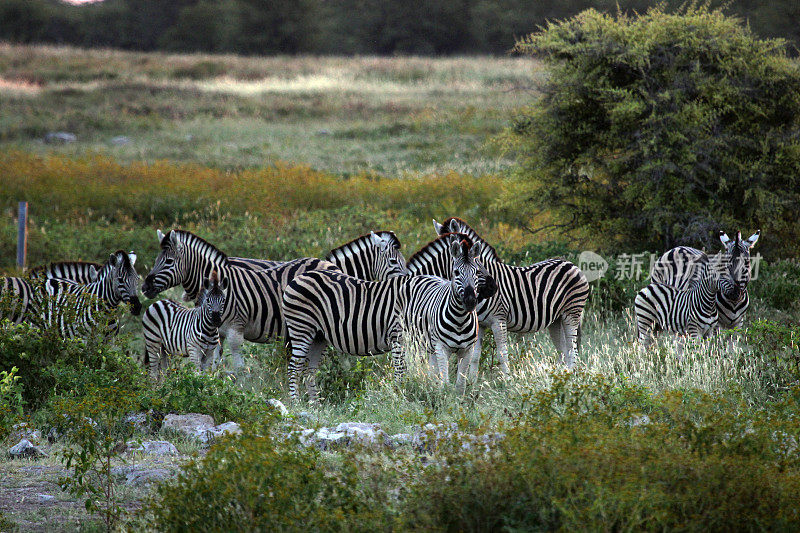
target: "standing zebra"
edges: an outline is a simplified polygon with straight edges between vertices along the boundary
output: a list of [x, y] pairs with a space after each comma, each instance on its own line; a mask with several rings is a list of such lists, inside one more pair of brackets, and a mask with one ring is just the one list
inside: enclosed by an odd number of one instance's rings
[[137, 255], [119, 250], [111, 255], [97, 273], [97, 278], [94, 282], [83, 284], [64, 279], [52, 278], [46, 281], [44, 285], [45, 291], [34, 296], [38, 308], [36, 319], [40, 319], [44, 325], [50, 327], [57, 325], [62, 336], [73, 337], [84, 334], [97, 326], [97, 322], [101, 315], [110, 311], [124, 301], [130, 304], [134, 315], [141, 313], [141, 304], [138, 297], [139, 277], [134, 267]]
[[[720, 328], [728, 329], [739, 328], [742, 324], [750, 302], [747, 287], [751, 276], [750, 250], [756, 243], [760, 235], [760, 229], [747, 239], [741, 239], [741, 232], [737, 232], [736, 239], [730, 239], [724, 232], [720, 231], [720, 240], [725, 248], [725, 255], [732, 278], [732, 284], [727, 291], [719, 291], [716, 296], [716, 302]], [[694, 248], [682, 246], [671, 249], [663, 254], [654, 265], [651, 278], [653, 282], [669, 285], [681, 290], [691, 288], [699, 279], [702, 266], [708, 262], [708, 256], [703, 252]]]
[[146, 276], [143, 288], [144, 295], [150, 298], [167, 289], [180, 285], [186, 293], [186, 300], [197, 301], [204, 279], [208, 278], [213, 270], [217, 270], [221, 278], [230, 281], [229, 297], [219, 330], [221, 338], [229, 343], [236, 367], [242, 367], [241, 346], [244, 340], [263, 343], [273, 338], [285, 335], [285, 325], [281, 303], [283, 288], [296, 276], [309, 270], [326, 269], [338, 270], [333, 264], [314, 258], [306, 258], [285, 262], [269, 269], [255, 269], [233, 265], [225, 253], [201, 238], [187, 231], [173, 230], [164, 235], [159, 229], [157, 233], [161, 250], [150, 273]]
[[199, 369], [206, 369], [211, 361], [214, 353], [220, 343], [219, 330], [227, 299], [228, 279], [224, 277], [220, 283], [218, 273], [213, 270], [210, 278], [204, 280], [203, 287], [199, 300], [199, 306], [189, 309], [170, 299], [160, 300], [149, 306], [143, 317], [143, 329], [146, 349], [144, 363], [148, 367], [152, 379], [158, 380], [167, 366], [168, 354], [188, 356], [191, 362]]
[[638, 292], [634, 302], [635, 309], [638, 339], [642, 346], [647, 347], [653, 342], [653, 334], [661, 330], [679, 334], [685, 334], [693, 338], [703, 338], [713, 333], [717, 325], [718, 317], [716, 298], [720, 291], [730, 291], [733, 286], [730, 269], [721, 252], [712, 258], [699, 263], [696, 280], [687, 288], [682, 290], [674, 286], [658, 283], [651, 283]]
[[[477, 373], [483, 336], [487, 327], [492, 330], [497, 348], [501, 371], [508, 376], [510, 371], [508, 361], [508, 332], [531, 333], [547, 328], [554, 345], [561, 355], [561, 360], [570, 368], [574, 366], [579, 347], [580, 331], [584, 308], [589, 294], [589, 285], [580, 269], [569, 261], [558, 259], [550, 259], [525, 267], [507, 265], [500, 260], [494, 248], [489, 245], [469, 226], [461, 219], [452, 216], [439, 225], [434, 219], [434, 228], [439, 235], [451, 232], [465, 233], [476, 242], [484, 243], [479, 260], [497, 284], [496, 295], [479, 303], [477, 311], [481, 327], [476, 344], [469, 378], [474, 378]], [[439, 248], [425, 248], [409, 259], [408, 270], [413, 273], [444, 275], [436, 266], [443, 264], [435, 258], [447, 250]]]
[[[27, 278], [11, 277], [0, 278], [0, 308], [7, 310], [11, 322], [17, 324], [23, 321], [30, 307], [37, 283], [42, 283], [41, 280], [55, 278], [64, 279], [84, 284], [96, 281], [98, 270], [103, 266], [98, 263], [80, 262], [56, 262], [45, 266], [35, 267], [28, 273]], [[2, 312], [0, 318], [3, 318]]]
[[[392, 231], [378, 231], [363, 235], [345, 244], [333, 249], [326, 255], [325, 260], [335, 265], [345, 274], [367, 281], [384, 280], [396, 276], [406, 275], [406, 269], [405, 260], [400, 250], [402, 244]], [[254, 268], [271, 268], [285, 263], [280, 261], [240, 258], [229, 258], [232, 265]]]
[[435, 359], [441, 379], [448, 383], [448, 355], [455, 350], [459, 360], [459, 370], [456, 385], [457, 390], [462, 391], [472, 348], [477, 336], [477, 317], [474, 311], [477, 302], [476, 287], [478, 268], [475, 260], [481, 249], [481, 244], [470, 245], [466, 240], [451, 238], [449, 244], [452, 260], [450, 269], [452, 282], [433, 276], [395, 277], [385, 281], [367, 282], [347, 275], [322, 271], [309, 272], [296, 278], [285, 290], [283, 300], [292, 353], [289, 363], [289, 390], [292, 400], [298, 400], [298, 389], [302, 370], [306, 367], [309, 374], [308, 391], [310, 401], [317, 401], [315, 376], [325, 345], [330, 344], [339, 350], [352, 355], [366, 356], [391, 351], [395, 377], [399, 379], [405, 374], [405, 361], [402, 347], [405, 334], [422, 334], [430, 358]]

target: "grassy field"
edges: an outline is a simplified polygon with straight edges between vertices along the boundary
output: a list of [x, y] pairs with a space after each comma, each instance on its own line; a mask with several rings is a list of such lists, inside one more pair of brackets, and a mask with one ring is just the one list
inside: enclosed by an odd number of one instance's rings
[[[54, 152], [72, 157], [99, 152], [124, 162], [166, 159], [226, 168], [262, 167], [279, 161], [306, 164], [314, 168], [340, 174], [367, 172], [396, 177], [408, 172], [429, 173], [451, 170], [478, 175], [502, 172], [510, 165], [487, 140], [508, 123], [509, 114], [528, 99], [541, 69], [527, 59], [462, 58], [446, 59], [400, 58], [319, 58], [313, 57], [243, 58], [224, 56], [141, 54], [106, 51], [75, 51], [67, 48], [0, 46], [0, 147], [17, 147], [37, 153]], [[79, 141], [62, 147], [41, 144], [45, 133], [64, 130], [76, 134]], [[131, 142], [116, 146], [111, 140], [118, 136], [128, 136]]]
[[[520, 264], [578, 252], [544, 232], [533, 237], [507, 221], [494, 203], [514, 162], [493, 141], [519, 107], [529, 102], [542, 69], [530, 60], [473, 58], [244, 58], [225, 56], [146, 54], [0, 44], [0, 271], [13, 272], [16, 201], [30, 201], [29, 264], [71, 259], [101, 260], [118, 247], [139, 253], [138, 271], [147, 273], [157, 253], [155, 230], [179, 227], [193, 231], [231, 255], [287, 259], [321, 254], [374, 228], [395, 230], [407, 257], [434, 236], [431, 219], [459, 215], [470, 221], [509, 262]], [[800, 494], [800, 456], [777, 437], [800, 438], [797, 417], [797, 331], [758, 324], [729, 351], [723, 341], [693, 346], [680, 356], [670, 338], [643, 353], [634, 342], [632, 298], [645, 281], [619, 281], [610, 276], [592, 285], [578, 370], [565, 379], [547, 332], [511, 339], [511, 378], [500, 376], [491, 339], [484, 346], [480, 377], [463, 398], [433, 382], [410, 351], [410, 376], [400, 387], [392, 381], [387, 357], [357, 358], [328, 351], [318, 379], [325, 400], [320, 406], [292, 405], [288, 425], [325, 426], [354, 421], [379, 423], [387, 433], [413, 433], [426, 423], [456, 423], [471, 433], [506, 431], [525, 453], [523, 464], [505, 465], [513, 449], [493, 458], [499, 470], [489, 465], [470, 482], [446, 489], [471, 491], [488, 517], [501, 505], [480, 500], [503, 492], [498, 487], [546, 471], [553, 477], [519, 489], [524, 494], [567, 482], [564, 494], [543, 496], [536, 509], [552, 509], [551, 528], [574, 529], [578, 524], [638, 529], [709, 523], [711, 514], [742, 486], [740, 500], [759, 501], [754, 486], [768, 478], [779, 484], [781, 497]], [[288, 402], [284, 348], [276, 343], [244, 345], [246, 364], [233, 383], [225, 373], [208, 374], [197, 383], [178, 376], [155, 390], [138, 368], [115, 376], [104, 366], [85, 373], [82, 360], [55, 364], [55, 385], [38, 411], [24, 413], [36, 425], [55, 417], [57, 400], [79, 398], [96, 384], [132, 382], [140, 409], [208, 412], [258, 427], [268, 397]], [[391, 451], [348, 452], [325, 451], [313, 456], [313, 471], [326, 471], [338, 484], [357, 463], [366, 502], [381, 494], [394, 498], [381, 504], [398, 521], [395, 529], [442, 530], [444, 523], [408, 522], [406, 502], [435, 502], [414, 479], [432, 489], [454, 476], [447, 464], [476, 467], [483, 456], [402, 448]], [[57, 441], [48, 458], [21, 468], [6, 458], [0, 464], [0, 529], [97, 529], [74, 496], [55, 487], [64, 471], [56, 458], [66, 444]], [[800, 320], [800, 264], [772, 261], [751, 284], [751, 324], [767, 318], [789, 329]], [[257, 437], [234, 455], [254, 461], [235, 481], [206, 476], [226, 487], [207, 494], [230, 494], [227, 487], [246, 487], [259, 468], [297, 466], [294, 450], [252, 456]], [[143, 349], [138, 319], [125, 318], [124, 360], [140, 358]], [[128, 488], [117, 480], [124, 507], [133, 514], [151, 492]], [[0, 356], [14, 358], [9, 347], [25, 340], [0, 327]], [[43, 137], [54, 130], [75, 133], [76, 143], [47, 144]], [[748, 464], [742, 480], [726, 482], [722, 474], [732, 464]], [[163, 467], [178, 468], [198, 446], [179, 440], [180, 458]], [[654, 422], [652, 431], [633, 428], [629, 421], [646, 414]], [[44, 490], [57, 496], [52, 508], [31, 501]], [[671, 485], [645, 466], [679, 476]], [[113, 464], [144, 462], [148, 460], [120, 455]], [[543, 409], [552, 398], [577, 403]], [[695, 512], [691, 502], [721, 500]], [[748, 517], [746, 501], [729, 516]], [[378, 481], [372, 475], [397, 473], [392, 481]], [[161, 431], [136, 438], [175, 438]], [[555, 462], [536, 463], [545, 449]], [[128, 143], [113, 144], [115, 136], [128, 136]], [[443, 469], [438, 482], [425, 477]]]

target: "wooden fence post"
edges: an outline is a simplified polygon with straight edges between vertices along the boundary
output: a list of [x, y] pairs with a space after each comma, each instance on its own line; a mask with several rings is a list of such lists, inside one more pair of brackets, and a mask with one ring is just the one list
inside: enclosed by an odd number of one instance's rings
[[17, 268], [23, 272], [26, 266], [27, 252], [27, 237], [28, 233], [27, 218], [27, 209], [28, 205], [26, 201], [20, 201], [18, 211], [18, 231], [17, 254]]

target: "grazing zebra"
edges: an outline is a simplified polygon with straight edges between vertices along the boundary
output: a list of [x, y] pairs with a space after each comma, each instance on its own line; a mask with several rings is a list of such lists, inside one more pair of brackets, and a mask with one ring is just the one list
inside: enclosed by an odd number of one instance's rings
[[273, 338], [286, 335], [281, 302], [283, 287], [297, 275], [309, 270], [326, 269], [338, 270], [335, 266], [325, 261], [314, 258], [306, 258], [289, 261], [268, 269], [255, 269], [232, 265], [225, 253], [203, 239], [187, 231], [173, 230], [164, 235], [159, 229], [157, 233], [161, 250], [150, 273], [146, 276], [143, 288], [144, 296], [151, 298], [171, 287], [182, 286], [189, 301], [197, 301], [204, 279], [208, 278], [213, 270], [217, 270], [222, 279], [227, 279], [230, 285], [228, 304], [222, 318], [220, 337], [229, 343], [236, 367], [242, 367], [241, 346], [244, 340], [263, 343]]
[[460, 361], [456, 387], [462, 392], [472, 347], [477, 337], [477, 318], [474, 311], [477, 300], [476, 287], [478, 268], [475, 260], [482, 246], [451, 238], [450, 243], [452, 282], [433, 276], [394, 277], [388, 280], [369, 282], [342, 274], [324, 271], [309, 272], [296, 278], [286, 288], [283, 299], [288, 333], [292, 348], [288, 371], [290, 397], [296, 401], [302, 370], [307, 367], [309, 399], [313, 402], [317, 400], [315, 375], [325, 346], [329, 344], [348, 354], [364, 356], [391, 351], [395, 377], [399, 379], [405, 374], [405, 362], [402, 348], [404, 335], [421, 335], [425, 340], [429, 358], [435, 362], [442, 381], [448, 382], [448, 355], [455, 350]]
[[43, 325], [50, 327], [57, 325], [60, 334], [65, 337], [74, 337], [84, 334], [97, 326], [97, 321], [103, 313], [107, 313], [124, 301], [130, 304], [134, 315], [141, 313], [141, 304], [138, 297], [139, 277], [135, 269], [136, 254], [119, 250], [111, 255], [97, 273], [97, 278], [94, 282], [83, 284], [64, 279], [52, 278], [46, 281], [44, 293], [36, 294], [34, 298], [39, 308], [36, 319], [42, 321]]
[[693, 338], [703, 338], [713, 333], [717, 325], [718, 317], [716, 297], [720, 291], [730, 291], [733, 285], [728, 266], [721, 252], [709, 260], [699, 263], [696, 280], [687, 288], [682, 290], [674, 286], [658, 283], [652, 283], [640, 290], [634, 301], [638, 339], [642, 346], [647, 347], [653, 342], [653, 334], [661, 330], [679, 334], [685, 334]]
[[[574, 365], [579, 347], [580, 331], [584, 308], [589, 294], [589, 285], [580, 269], [569, 261], [558, 259], [550, 259], [525, 267], [507, 265], [500, 260], [494, 248], [489, 245], [464, 221], [452, 216], [439, 225], [434, 219], [434, 229], [441, 235], [450, 232], [464, 233], [475, 241], [484, 244], [480, 258], [481, 263], [495, 281], [498, 288], [495, 295], [479, 303], [477, 311], [481, 329], [478, 336], [469, 377], [474, 378], [477, 373], [480, 358], [482, 339], [487, 327], [492, 330], [497, 348], [501, 371], [508, 376], [510, 371], [508, 363], [508, 332], [531, 333], [547, 328], [553, 343], [561, 355], [561, 361], [570, 368]], [[447, 274], [435, 268], [443, 262], [435, 256], [447, 251], [434, 248], [421, 250], [409, 259], [408, 268], [411, 273], [442, 275]]]
[[[343, 245], [333, 249], [326, 255], [325, 260], [335, 265], [346, 274], [366, 281], [383, 280], [396, 276], [406, 275], [405, 259], [400, 251], [401, 243], [394, 233], [390, 231], [378, 231], [363, 235]], [[280, 261], [240, 258], [229, 258], [232, 265], [253, 268], [271, 268], [285, 263]]]
[[[726, 329], [739, 328], [742, 324], [750, 302], [747, 287], [751, 276], [750, 251], [760, 237], [760, 229], [747, 239], [741, 239], [741, 232], [737, 232], [736, 239], [730, 239], [724, 232], [720, 231], [720, 240], [725, 248], [725, 254], [733, 283], [728, 291], [719, 291], [716, 296], [717, 311], [719, 316], [719, 327]], [[665, 284], [684, 290], [692, 287], [698, 280], [702, 265], [708, 263], [708, 257], [704, 252], [690, 247], [681, 246], [672, 249], [663, 254], [654, 265], [651, 277], [653, 282]]]
[[99, 263], [75, 261], [66, 261], [62, 262], [56, 262], [34, 268], [29, 273], [30, 279], [49, 279], [54, 278], [70, 280], [82, 284], [86, 284], [96, 281], [98, 276], [98, 271], [103, 267]]
[[187, 308], [172, 300], [160, 300], [149, 306], [143, 317], [143, 329], [146, 349], [144, 364], [149, 367], [151, 378], [157, 381], [167, 366], [167, 354], [187, 356], [198, 369], [206, 369], [212, 360], [215, 351], [220, 343], [219, 328], [225, 308], [229, 283], [226, 277], [220, 282], [217, 271], [212, 271], [210, 278], [204, 280], [203, 287], [199, 300], [199, 307]]

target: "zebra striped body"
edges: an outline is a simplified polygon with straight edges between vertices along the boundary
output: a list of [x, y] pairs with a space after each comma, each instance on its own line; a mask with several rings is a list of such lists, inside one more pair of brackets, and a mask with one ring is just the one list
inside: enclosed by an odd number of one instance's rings
[[100, 319], [123, 302], [131, 303], [133, 315], [138, 315], [141, 311], [141, 304], [138, 298], [139, 277], [134, 267], [136, 255], [127, 253], [120, 250], [111, 255], [108, 260], [97, 273], [97, 280], [91, 283], [83, 284], [64, 279], [52, 278], [45, 282], [44, 290], [34, 295], [37, 308], [35, 320], [40, 321], [44, 327], [58, 327], [59, 334], [65, 337], [74, 337], [86, 334], [97, 326]]
[[[442, 234], [452, 231], [459, 231], [484, 244], [479, 261], [496, 283], [497, 291], [495, 295], [479, 303], [477, 310], [481, 329], [472, 359], [473, 365], [470, 369], [470, 378], [476, 375], [480, 358], [482, 338], [487, 329], [491, 329], [495, 339], [501, 371], [507, 375], [510, 371], [508, 363], [508, 332], [531, 333], [547, 328], [553, 343], [560, 352], [562, 361], [569, 367], [573, 366], [578, 353], [580, 330], [584, 309], [589, 293], [589, 285], [580, 269], [569, 261], [558, 259], [546, 260], [527, 267], [518, 267], [505, 264], [499, 258], [494, 248], [484, 242], [478, 234], [462, 220], [452, 216], [442, 224], [434, 223], [437, 233]], [[409, 259], [408, 270], [413, 273], [444, 275], [443, 271], [437, 270], [444, 263], [443, 258], [431, 258], [447, 251], [436, 248], [422, 250]]]
[[347, 275], [330, 272], [310, 272], [293, 280], [284, 293], [284, 309], [292, 352], [289, 364], [289, 385], [291, 398], [297, 401], [299, 382], [303, 368], [307, 366], [309, 375], [308, 390], [311, 402], [317, 399], [315, 376], [325, 344], [329, 344], [346, 353], [363, 356], [391, 351], [396, 380], [400, 379], [406, 370], [402, 348], [405, 335], [422, 336], [431, 359], [436, 361], [438, 372], [444, 382], [448, 381], [448, 355], [455, 350], [459, 358], [459, 372], [456, 387], [462, 391], [471, 350], [477, 335], [477, 317], [474, 310], [477, 299], [475, 292], [477, 273], [474, 254], [479, 253], [480, 245], [470, 248], [453, 239], [452, 246], [456, 257], [453, 261], [454, 281], [428, 276], [396, 277], [383, 281], [367, 282]]
[[[741, 327], [749, 305], [749, 295], [746, 289], [750, 279], [750, 249], [754, 246], [760, 235], [760, 229], [749, 238], [743, 240], [739, 232], [734, 240], [721, 232], [720, 239], [725, 247], [725, 257], [733, 282], [728, 290], [717, 292], [716, 303], [719, 320], [719, 327], [728, 329]], [[679, 246], [668, 251], [660, 257], [654, 266], [651, 278], [653, 282], [669, 285], [681, 290], [690, 289], [698, 282], [702, 268], [709, 260], [707, 255], [701, 250], [684, 246]]]
[[229, 282], [229, 297], [219, 330], [221, 338], [229, 343], [236, 367], [242, 367], [240, 348], [244, 340], [262, 343], [285, 334], [285, 326], [281, 303], [283, 289], [294, 277], [309, 270], [324, 269], [337, 269], [333, 264], [314, 258], [305, 258], [286, 262], [269, 269], [255, 269], [232, 265], [226, 255], [208, 242], [187, 231], [173, 230], [164, 235], [158, 231], [161, 251], [143, 285], [143, 293], [150, 298], [171, 287], [182, 286], [190, 300], [197, 301], [203, 281], [215, 270]]
[[187, 356], [198, 369], [206, 369], [210, 363], [216, 350], [220, 343], [219, 328], [226, 303], [227, 277], [220, 282], [213, 272], [212, 277], [205, 284], [205, 288], [201, 293], [199, 307], [187, 308], [172, 300], [161, 300], [149, 306], [143, 317], [143, 328], [145, 343], [145, 365], [149, 367], [151, 378], [157, 381], [167, 366], [167, 354]]
[[[400, 251], [401, 245], [399, 240], [392, 231], [379, 231], [364, 235], [332, 250], [326, 255], [325, 260], [335, 265], [346, 274], [366, 281], [383, 280], [396, 276], [406, 275], [405, 259]], [[272, 268], [286, 263], [281, 261], [239, 258], [231, 258], [230, 261], [233, 265], [256, 269]]]
[[29, 272], [30, 279], [50, 279], [54, 278], [70, 280], [77, 283], [84, 284], [90, 283], [97, 280], [99, 270], [103, 267], [99, 263], [75, 261], [67, 261], [63, 262], [54, 262], [47, 265], [34, 268]]
[[18, 324], [27, 318], [30, 312], [33, 300], [34, 290], [29, 280], [17, 277], [4, 277], [0, 279], [0, 320], [7, 319], [14, 324]]
[[638, 341], [645, 347], [652, 343], [654, 333], [661, 330], [696, 338], [703, 338], [713, 333], [718, 321], [716, 298], [719, 291], [729, 289], [732, 284], [725, 270], [721, 253], [709, 261], [703, 262], [699, 268], [698, 277], [689, 288], [681, 290], [673, 286], [659, 283], [652, 283], [639, 291], [635, 299], [635, 309]]

